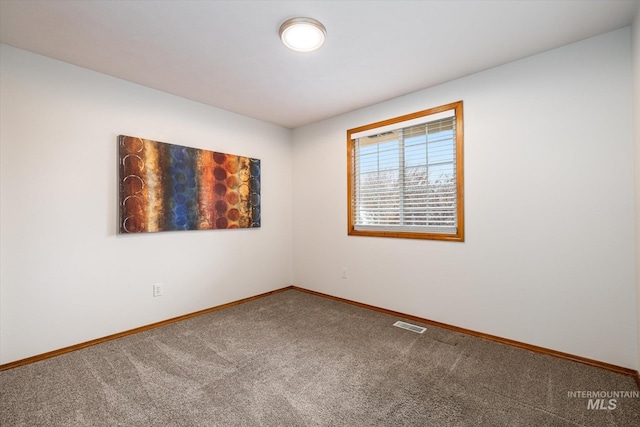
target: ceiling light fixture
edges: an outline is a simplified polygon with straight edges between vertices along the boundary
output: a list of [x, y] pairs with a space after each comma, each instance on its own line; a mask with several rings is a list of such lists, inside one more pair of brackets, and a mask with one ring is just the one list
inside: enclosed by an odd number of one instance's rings
[[322, 23], [311, 18], [299, 17], [289, 19], [282, 24], [279, 31], [280, 37], [282, 41], [289, 49], [300, 52], [310, 52], [319, 49], [324, 42], [326, 34], [326, 30]]

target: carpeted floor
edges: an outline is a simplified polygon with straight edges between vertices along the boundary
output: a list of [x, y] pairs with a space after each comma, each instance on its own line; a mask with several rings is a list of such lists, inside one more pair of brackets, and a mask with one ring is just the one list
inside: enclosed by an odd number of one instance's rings
[[423, 335], [391, 326], [399, 318], [294, 290], [289, 290], [184, 321], [0, 373], [0, 426], [436, 426], [640, 426], [640, 398], [617, 398], [614, 409], [589, 409], [589, 398], [571, 397], [568, 392], [637, 391], [634, 378], [430, 326]]

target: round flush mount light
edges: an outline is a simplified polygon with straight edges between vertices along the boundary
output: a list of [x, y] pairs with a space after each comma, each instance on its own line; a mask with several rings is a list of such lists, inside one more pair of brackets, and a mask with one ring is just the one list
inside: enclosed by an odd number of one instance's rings
[[311, 18], [298, 17], [289, 19], [282, 24], [279, 31], [280, 37], [282, 41], [289, 49], [300, 52], [310, 52], [316, 50], [321, 47], [324, 42], [326, 34], [326, 30], [322, 23]]

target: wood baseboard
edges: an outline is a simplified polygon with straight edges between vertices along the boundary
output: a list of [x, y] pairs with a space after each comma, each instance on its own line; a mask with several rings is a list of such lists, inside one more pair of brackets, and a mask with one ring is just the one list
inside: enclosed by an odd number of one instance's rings
[[44, 360], [67, 353], [130, 335], [142, 332], [170, 324], [209, 313], [271, 295], [294, 288], [290, 286], [283, 288], [257, 295], [206, 309], [180, 316], [136, 328], [70, 346], [30, 357], [12, 362], [0, 365], [0, 371], [7, 370]]
[[635, 370], [583, 357], [520, 342], [435, 321], [342, 298], [295, 286], [288, 286], [283, 288], [235, 301], [173, 318], [136, 328], [78, 344], [12, 362], [0, 365], [0, 371], [8, 370], [47, 359], [84, 348], [156, 328], [247, 302], [291, 289], [376, 311], [411, 320], [451, 330], [473, 336], [532, 351], [538, 353], [560, 358], [615, 372], [621, 374], [632, 376], [640, 390], [640, 372]]
[[640, 373], [636, 370], [615, 365], [583, 357], [550, 349], [521, 342], [455, 326], [419, 317], [362, 303], [294, 286], [294, 290], [300, 291], [361, 307], [403, 318], [443, 328], [481, 338], [516, 347], [539, 353], [572, 361], [634, 377], [640, 390]]

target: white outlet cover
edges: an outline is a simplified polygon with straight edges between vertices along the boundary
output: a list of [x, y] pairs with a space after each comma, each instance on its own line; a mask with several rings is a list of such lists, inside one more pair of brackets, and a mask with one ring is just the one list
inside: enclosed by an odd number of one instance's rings
[[163, 295], [163, 284], [159, 283], [160, 284], [154, 284], [153, 287], [153, 293], [154, 297], [161, 296]]

